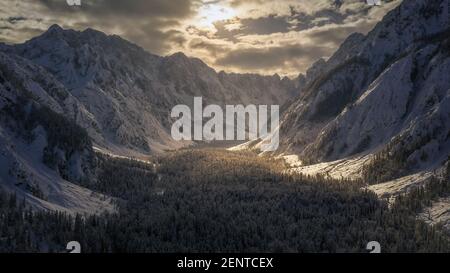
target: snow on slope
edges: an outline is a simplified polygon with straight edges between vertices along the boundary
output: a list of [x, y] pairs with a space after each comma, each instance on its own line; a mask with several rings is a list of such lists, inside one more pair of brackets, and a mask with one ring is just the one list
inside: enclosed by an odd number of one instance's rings
[[[70, 213], [92, 214], [115, 210], [111, 198], [91, 191], [71, 183], [66, 179], [77, 180], [91, 177], [89, 141], [83, 144], [81, 138], [78, 146], [70, 143], [77, 143], [77, 134], [69, 135], [70, 141], [63, 137], [68, 137], [67, 132], [58, 131], [74, 128], [69, 126], [74, 118], [89, 120], [89, 116], [81, 104], [50, 74], [43, 69], [17, 56], [9, 56], [0, 52], [0, 187], [12, 193], [16, 193], [20, 201], [23, 199], [35, 209], [42, 209], [64, 211]], [[56, 125], [61, 128], [49, 128]], [[67, 117], [62, 119], [62, 112]], [[42, 111], [44, 105], [48, 110]], [[45, 165], [44, 158], [48, 159]]]
[[442, 224], [444, 228], [450, 231], [450, 197], [445, 198], [441, 198], [437, 201], [433, 202], [432, 206], [427, 208], [421, 213], [419, 215], [419, 219], [420, 219], [431, 225]]
[[[450, 33], [448, 21], [448, 13], [443, 8], [447, 1], [439, 0], [406, 0], [386, 15], [380, 23], [366, 35], [358, 34], [351, 35], [328, 61], [320, 60], [308, 70], [305, 80], [306, 84], [300, 95], [289, 107], [281, 118], [280, 127], [280, 148], [278, 154], [297, 154], [304, 165], [322, 163], [311, 167], [302, 167], [302, 171], [316, 173], [320, 170], [327, 171], [339, 162], [339, 166], [344, 166], [348, 158], [357, 158], [384, 153], [403, 162], [402, 173], [411, 174], [423, 171], [430, 171], [443, 165], [450, 154], [450, 82], [448, 78], [450, 74]], [[362, 166], [359, 163], [353, 173], [359, 173]], [[372, 160], [367, 160], [365, 164], [372, 164]], [[253, 143], [251, 147], [259, 147]]]
[[395, 144], [398, 148], [406, 151], [411, 155], [408, 162], [410, 166], [417, 165], [418, 169], [427, 165], [440, 164], [446, 159], [449, 153], [450, 143], [448, 134], [450, 129], [450, 110], [449, 106], [450, 90], [450, 83], [447, 78], [450, 73], [450, 58], [441, 45], [429, 45], [420, 50], [401, 59], [388, 68], [355, 103], [346, 108], [338, 117], [327, 125], [317, 140], [305, 150], [305, 154], [321, 160], [339, 158], [363, 152], [369, 152], [373, 149], [382, 147], [391, 142], [402, 140], [409, 143], [420, 143], [415, 147], [408, 147], [409, 144], [405, 144], [400, 148], [400, 144]]
[[[447, 13], [443, 14], [442, 7], [446, 2], [441, 0], [407, 0], [390, 12], [385, 17], [368, 35], [356, 34], [350, 36], [329, 60], [319, 62], [311, 68], [306, 78], [307, 84], [298, 99], [292, 103], [281, 119], [281, 147], [280, 152], [299, 154], [305, 162], [331, 161], [362, 153], [370, 153], [388, 143], [392, 137], [402, 133], [415, 124], [428, 122], [432, 119], [440, 119], [445, 113], [432, 117], [427, 117], [432, 110], [423, 105], [430, 95], [436, 97], [433, 108], [446, 105], [446, 93], [449, 87], [445, 75], [448, 75], [448, 53]], [[438, 141], [445, 147], [445, 138]], [[444, 154], [445, 148], [441, 147]]]
[[[16, 139], [11, 139], [4, 130], [0, 130], [0, 187], [12, 193], [16, 194], [19, 200], [24, 199], [32, 208], [59, 211], [75, 214], [96, 214], [104, 212], [112, 212], [115, 210], [112, 199], [104, 195], [93, 192], [62, 179], [59, 174], [42, 163], [42, 152], [46, 145], [47, 145], [43, 130], [39, 130], [36, 138], [31, 144]], [[39, 189], [39, 195], [35, 194], [37, 189]]]
[[21, 45], [0, 47], [8, 54], [17, 54], [44, 68], [54, 76], [87, 111], [91, 120], [76, 119], [77, 123], [88, 131], [96, 145], [109, 150], [116, 154], [129, 155], [146, 155], [185, 146], [192, 143], [182, 143], [173, 141], [170, 135], [170, 127], [173, 121], [170, 115], [171, 108], [178, 104], [192, 105], [194, 96], [202, 96], [205, 104], [283, 104], [295, 95], [296, 83], [286, 78], [281, 79], [278, 75], [269, 76], [217, 73], [199, 59], [189, 58], [182, 53], [178, 53], [165, 57], [153, 55], [117, 36], [108, 36], [101, 32], [90, 29], [80, 32], [72, 30], [64, 30], [55, 24], [45, 33]]
[[320, 175], [328, 178], [335, 179], [346, 179], [357, 180], [362, 178], [361, 173], [362, 166], [366, 163], [371, 160], [371, 155], [359, 156], [351, 158], [346, 158], [330, 162], [326, 162], [309, 165], [303, 165], [301, 161], [298, 156], [292, 155], [287, 155], [282, 157], [290, 167], [288, 172], [297, 173], [301, 173], [308, 176], [313, 176]]
[[423, 186], [430, 180], [434, 173], [432, 172], [421, 172], [414, 174], [403, 177], [390, 181], [378, 184], [372, 185], [366, 188], [376, 193], [380, 198], [388, 200], [391, 204], [397, 196], [408, 193], [412, 190]]
[[132, 160], [143, 163], [151, 165], [155, 167], [155, 163], [148, 159], [148, 157], [143, 158], [139, 158], [127, 156], [125, 156], [114, 154], [104, 149], [97, 147], [94, 146], [93, 149], [96, 152], [107, 156], [113, 158], [123, 159]]

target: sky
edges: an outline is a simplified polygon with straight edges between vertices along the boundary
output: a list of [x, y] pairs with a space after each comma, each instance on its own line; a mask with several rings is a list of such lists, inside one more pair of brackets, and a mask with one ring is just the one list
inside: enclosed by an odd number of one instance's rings
[[91, 28], [110, 34], [116, 34], [139, 45], [151, 53], [166, 56], [180, 51], [189, 56], [199, 58], [218, 71], [245, 73], [256, 73], [268, 75], [277, 74], [284, 76], [295, 76], [306, 71], [310, 65], [320, 58], [329, 58], [349, 34], [354, 32], [367, 33], [390, 10], [399, 4], [402, 0], [383, 0], [381, 6], [369, 6], [365, 0], [81, 0], [81, 6], [69, 6], [65, 0], [0, 0], [0, 42], [9, 43], [20, 43], [40, 34], [53, 24], [58, 24], [64, 28], [80, 30]]

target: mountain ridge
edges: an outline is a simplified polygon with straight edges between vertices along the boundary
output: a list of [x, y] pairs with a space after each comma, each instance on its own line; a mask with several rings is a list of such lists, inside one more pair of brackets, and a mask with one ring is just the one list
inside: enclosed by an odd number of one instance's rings
[[57, 210], [71, 213], [92, 214], [115, 210], [113, 199], [79, 186], [88, 181], [95, 182], [97, 167], [93, 146], [96, 150], [121, 156], [142, 158], [171, 149], [175, 149], [194, 144], [190, 142], [175, 142], [170, 135], [171, 118], [170, 109], [177, 104], [192, 104], [193, 96], [202, 96], [205, 102], [221, 105], [243, 103], [264, 104], [283, 103], [294, 95], [296, 88], [293, 81], [277, 76], [262, 76], [254, 74], [241, 75], [215, 71], [199, 59], [191, 58], [180, 52], [164, 58], [147, 52], [140, 47], [114, 35], [108, 35], [92, 29], [82, 31], [66, 30], [55, 24], [45, 33], [19, 45], [0, 45], [0, 163], [0, 185], [37, 209]]
[[[312, 67], [313, 71], [306, 80], [307, 84], [301, 95], [286, 112], [281, 123], [282, 151], [298, 153], [305, 161], [312, 162], [331, 161], [363, 152], [372, 147], [364, 147], [365, 136], [358, 135], [360, 131], [356, 129], [355, 138], [363, 141], [352, 148], [324, 148], [325, 143], [334, 143], [333, 130], [342, 125], [343, 116], [352, 116], [348, 113], [356, 104], [361, 108], [361, 104], [369, 93], [368, 89], [372, 88], [384, 78], [397, 62], [418, 51], [414, 47], [423, 48], [433, 42], [429, 37], [437, 37], [448, 31], [448, 27], [442, 6], [446, 1], [423, 1], [415, 0], [404, 2], [385, 16], [367, 35], [353, 34], [345, 41], [334, 55], [327, 61], [320, 61]], [[387, 92], [391, 89], [399, 87], [399, 93], [392, 90], [393, 94], [401, 94], [400, 86], [385, 87], [371, 95], [376, 96], [381, 95], [382, 90]], [[419, 73], [417, 68], [411, 67], [409, 74]], [[393, 72], [393, 80], [399, 75], [403, 75], [401, 71]], [[349, 132], [343, 128], [341, 139]], [[446, 43], [444, 38], [434, 43]], [[374, 121], [378, 118], [373, 116], [370, 120]], [[410, 75], [419, 78], [423, 75]], [[414, 107], [411, 102], [407, 107]], [[354, 145], [355, 140], [348, 140]], [[401, 69], [399, 65], [393, 68]], [[347, 152], [337, 152], [343, 149]], [[368, 110], [362, 110], [365, 114]], [[366, 108], [371, 104], [367, 103]], [[445, 59], [445, 55], [440, 56]]]
[[[79, 123], [93, 135], [95, 144], [118, 153], [137, 152], [144, 154], [180, 147], [179, 143], [171, 142], [168, 134], [171, 119], [168, 115], [170, 108], [178, 104], [192, 104], [192, 96], [202, 96], [207, 103], [213, 103], [221, 105], [242, 103], [247, 104], [283, 104], [295, 94], [297, 88], [295, 82], [278, 76], [262, 76], [255, 74], [218, 73], [199, 59], [187, 57], [184, 53], [176, 53], [170, 56], [162, 57], [149, 53], [140, 47], [114, 35], [108, 35], [92, 29], [82, 31], [66, 30], [57, 25], [53, 25], [45, 33], [22, 44], [2, 47], [3, 51], [23, 57], [46, 69], [58, 79], [68, 90], [93, 116], [97, 125], [93, 128], [89, 124]], [[93, 108], [110, 108], [109, 113], [93, 110]], [[135, 128], [149, 123], [143, 128], [145, 132], [138, 132]], [[116, 123], [114, 130], [102, 127], [109, 126]], [[133, 119], [141, 120], [137, 124], [129, 123]], [[100, 129], [100, 135], [95, 134]]]

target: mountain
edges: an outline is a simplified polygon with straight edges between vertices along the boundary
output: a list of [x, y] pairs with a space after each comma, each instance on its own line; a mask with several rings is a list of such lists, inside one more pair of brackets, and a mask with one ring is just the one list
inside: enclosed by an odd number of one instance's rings
[[450, 73], [450, 60], [449, 15], [446, 6], [448, 1], [436, 0], [429, 1], [417, 0], [405, 1], [389, 13], [367, 35], [353, 34], [342, 44], [335, 54], [326, 61], [321, 59], [309, 69], [306, 75], [306, 84], [299, 97], [289, 107], [282, 118], [280, 130], [282, 152], [298, 154], [304, 163], [328, 162], [350, 157], [371, 154], [389, 154], [389, 160], [402, 162], [397, 175], [407, 174], [419, 170], [439, 167], [447, 160], [450, 150], [450, 83], [447, 78]]
[[[361, 181], [368, 184], [367, 188], [392, 205], [399, 195], [408, 193], [419, 196], [426, 189], [433, 192], [434, 198], [417, 217], [432, 225], [439, 224], [450, 228], [450, 204], [446, 187], [450, 180], [450, 73], [450, 16], [448, 0], [407, 0], [388, 13], [367, 35], [355, 33], [349, 36], [332, 57], [327, 60], [320, 59], [306, 72], [298, 97], [292, 100], [283, 113], [279, 127], [280, 145], [277, 155], [284, 157], [290, 166], [289, 172], [313, 176], [317, 175], [339, 179], [343, 178]], [[237, 148], [259, 148], [265, 140], [258, 143], [248, 143]], [[435, 187], [436, 180], [443, 185]]]
[[[299, 96], [291, 101], [283, 113], [279, 127], [280, 147], [276, 154], [284, 157], [290, 166], [290, 172], [313, 176], [318, 175], [339, 179], [345, 178], [359, 180], [369, 184], [367, 188], [392, 205], [398, 195], [432, 188], [436, 180], [446, 184], [450, 181], [450, 75], [450, 8], [448, 0], [407, 0], [388, 13], [367, 35], [356, 33], [349, 36], [336, 52], [328, 60], [320, 59], [310, 68], [301, 80]], [[443, 186], [432, 189], [436, 197], [423, 212], [416, 216], [433, 225], [438, 223], [450, 228], [450, 204], [447, 189]], [[237, 148], [260, 147], [263, 142], [249, 143]]]
[[[200, 60], [178, 53], [165, 57], [154, 55], [117, 36], [110, 36], [92, 29], [83, 31], [65, 30], [55, 24], [43, 34], [20, 45], [0, 45], [2, 87], [0, 110], [4, 113], [1, 124], [3, 160], [10, 167], [2, 169], [4, 179], [25, 170], [34, 171], [49, 167], [63, 181], [90, 180], [95, 170], [92, 146], [121, 155], [140, 156], [182, 147], [191, 143], [173, 142], [169, 134], [171, 122], [170, 109], [177, 104], [191, 105], [193, 96], [202, 96], [206, 103], [225, 104], [280, 104], [283, 110], [280, 126], [280, 154], [297, 154], [301, 162], [296, 162], [297, 171], [337, 173], [341, 176], [349, 174], [370, 183], [388, 182], [419, 173], [440, 169], [448, 160], [450, 152], [450, 85], [448, 78], [450, 67], [449, 13], [446, 0], [406, 0], [389, 13], [366, 35], [357, 33], [350, 35], [333, 56], [326, 60], [321, 58], [303, 75], [294, 80], [272, 76], [216, 72]], [[8, 157], [27, 161], [28, 167], [14, 169], [15, 163]], [[27, 158], [27, 150], [33, 150], [36, 156]], [[17, 146], [23, 146], [24, 154], [17, 154]], [[24, 189], [37, 188], [29, 185]]]
[[294, 97], [297, 87], [295, 81], [275, 75], [269, 76], [217, 73], [200, 60], [178, 53], [166, 57], [156, 56], [117, 36], [110, 36], [92, 29], [83, 31], [65, 30], [54, 24], [43, 34], [22, 44], [14, 45], [0, 45], [0, 163], [0, 185], [24, 199], [35, 208], [67, 211], [73, 213], [94, 213], [114, 210], [111, 198], [77, 186], [96, 179], [97, 163], [93, 148], [123, 156], [143, 156], [191, 144], [172, 141], [170, 134], [171, 119], [170, 114], [172, 107], [178, 104], [192, 105], [194, 96], [202, 96], [205, 103], [226, 104], [283, 104]]
[[88, 131], [95, 145], [120, 154], [132, 155], [156, 153], [166, 149], [178, 148], [189, 143], [182, 144], [172, 141], [169, 134], [172, 121], [170, 117], [170, 109], [177, 104], [192, 105], [194, 96], [203, 96], [205, 103], [226, 104], [283, 104], [295, 95], [296, 83], [286, 78], [282, 79], [278, 75], [270, 76], [228, 74], [223, 72], [217, 73], [200, 60], [195, 58], [189, 58], [182, 53], [178, 53], [165, 57], [156, 56], [117, 36], [108, 36], [101, 32], [91, 29], [80, 32], [72, 30], [65, 30], [54, 24], [47, 32], [23, 44], [1, 47], [6, 54], [20, 56], [45, 69], [65, 88], [82, 107], [88, 118], [81, 114], [75, 116], [75, 121]]
[[[419, 188], [404, 200], [408, 205], [386, 218], [374, 218], [377, 224], [390, 219], [398, 229], [398, 219], [412, 234], [421, 229], [404, 220], [417, 213], [419, 207], [428, 206], [417, 215], [428, 223], [450, 227], [450, 203], [447, 183], [450, 177], [450, 42], [450, 17], [447, 0], [407, 0], [393, 10], [368, 34], [351, 34], [330, 59], [320, 59], [303, 75], [294, 80], [272, 76], [217, 72], [198, 59], [179, 53], [164, 57], [154, 55], [117, 36], [110, 36], [92, 29], [83, 31], [65, 30], [55, 25], [42, 35], [18, 45], [0, 45], [0, 187], [15, 195], [35, 209], [78, 213], [83, 215], [117, 211], [120, 201], [131, 201], [135, 206], [129, 217], [133, 222], [140, 217], [139, 206], [153, 213], [160, 205], [162, 220], [172, 208], [152, 197], [166, 195], [178, 212], [179, 197], [194, 196], [193, 200], [204, 200], [206, 186], [197, 187], [185, 183], [202, 181], [209, 186], [217, 180], [223, 190], [223, 178], [230, 173], [241, 185], [231, 185], [231, 194], [241, 209], [243, 194], [248, 197], [248, 187], [240, 187], [250, 182], [250, 187], [260, 192], [280, 193], [280, 197], [310, 202], [287, 195], [279, 183], [265, 183], [274, 189], [267, 191], [258, 188], [261, 181], [277, 181], [268, 165], [274, 163], [262, 157], [255, 157], [258, 164], [252, 167], [240, 153], [233, 154], [240, 159], [217, 156], [208, 158], [200, 151], [199, 156], [203, 165], [201, 169], [190, 151], [180, 158], [164, 158], [169, 167], [163, 168], [164, 175], [156, 172], [156, 162], [127, 161], [126, 157], [140, 157], [193, 144], [173, 142], [169, 134], [171, 124], [170, 109], [177, 104], [192, 104], [193, 96], [202, 96], [206, 104], [282, 104], [282, 118], [279, 129], [281, 140], [279, 153], [292, 165], [291, 171], [310, 175], [321, 174], [304, 186], [292, 182], [279, 161], [280, 179], [288, 179], [298, 193], [324, 194], [324, 201], [334, 205], [324, 187], [336, 188], [344, 194], [342, 200], [350, 201], [348, 211], [338, 210], [347, 221], [359, 205], [369, 202], [366, 211], [372, 213], [375, 196], [366, 190], [360, 203], [336, 181], [326, 181], [325, 177], [356, 179], [365, 182], [371, 191], [390, 202], [399, 194]], [[114, 161], [95, 154], [95, 149], [117, 155], [121, 160]], [[314, 209], [304, 215], [315, 215], [322, 202], [312, 202]], [[396, 218], [398, 211], [409, 213], [406, 218]], [[424, 194], [424, 181], [434, 186]], [[356, 183], [351, 192], [360, 193], [360, 184]], [[167, 194], [166, 189], [175, 189], [180, 195]], [[212, 187], [211, 194], [216, 201], [217, 189]], [[273, 197], [264, 207], [274, 207]], [[125, 220], [124, 227], [134, 229]], [[376, 215], [387, 215], [381, 209]], [[296, 207], [277, 202], [291, 209]], [[102, 185], [100, 177], [108, 181]], [[101, 194], [90, 189], [103, 190]], [[127, 200], [122, 196], [134, 196]], [[344, 232], [348, 226], [344, 220]]]
[[15, 55], [8, 55], [0, 52], [0, 187], [16, 194], [18, 200], [23, 200], [36, 209], [58, 210], [73, 213], [89, 214], [114, 210], [111, 198], [98, 194], [69, 182], [75, 182], [94, 178], [95, 166], [95, 159], [90, 138], [87, 133], [74, 122], [74, 118], [88, 122], [92, 119], [84, 107], [49, 73], [43, 68]]

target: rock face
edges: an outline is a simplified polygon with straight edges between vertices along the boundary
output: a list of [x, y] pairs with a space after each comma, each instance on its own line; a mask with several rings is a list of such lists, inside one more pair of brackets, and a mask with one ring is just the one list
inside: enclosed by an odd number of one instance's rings
[[296, 85], [294, 81], [276, 76], [269, 76], [229, 74], [222, 72], [218, 73], [198, 59], [189, 58], [181, 52], [167, 57], [153, 55], [117, 36], [108, 36], [103, 33], [90, 29], [81, 32], [65, 30], [54, 24], [46, 33], [23, 44], [12, 46], [4, 46], [2, 51], [9, 55], [17, 55], [28, 60], [48, 71], [81, 107], [74, 118], [79, 125], [88, 130], [94, 144], [120, 154], [148, 154], [166, 149], [178, 148], [182, 144], [172, 141], [169, 133], [171, 124], [170, 109], [177, 104], [192, 105], [194, 96], [203, 96], [205, 103], [228, 104], [283, 104], [295, 95]]
[[310, 163], [332, 161], [356, 155], [373, 154], [385, 157], [395, 161], [403, 161], [401, 168], [405, 167], [405, 174], [410, 171], [439, 167], [446, 161], [450, 153], [450, 48], [449, 15], [445, 7], [448, 3], [442, 0], [411, 0], [404, 2], [387, 14], [383, 20], [367, 35], [355, 34], [351, 35], [328, 61], [321, 60], [312, 67], [306, 76], [306, 84], [299, 98], [292, 103], [285, 113], [280, 126], [281, 151], [298, 153], [303, 162]]

